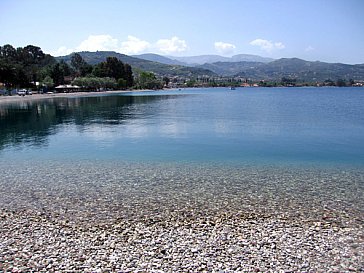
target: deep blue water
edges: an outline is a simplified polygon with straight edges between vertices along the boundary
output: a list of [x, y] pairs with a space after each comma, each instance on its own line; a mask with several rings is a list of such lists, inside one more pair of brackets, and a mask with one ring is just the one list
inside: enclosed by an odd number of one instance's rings
[[364, 89], [360, 88], [239, 88], [233, 91], [223, 88], [215, 89], [191, 89], [168, 91], [130, 93], [90, 97], [62, 98], [0, 105], [0, 158], [9, 162], [19, 160], [101, 160], [151, 162], [172, 162], [238, 164], [252, 164], [337, 165], [364, 166]]

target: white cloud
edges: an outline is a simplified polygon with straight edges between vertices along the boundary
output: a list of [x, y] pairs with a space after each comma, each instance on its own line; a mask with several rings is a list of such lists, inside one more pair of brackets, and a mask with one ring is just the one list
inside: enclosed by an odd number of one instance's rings
[[156, 42], [155, 47], [161, 52], [165, 54], [177, 53], [186, 51], [187, 49], [188, 48], [185, 40], [182, 40], [175, 36], [170, 39], [161, 39]]
[[275, 42], [263, 39], [256, 39], [252, 41], [251, 40], [250, 45], [261, 47], [260, 48], [263, 50], [269, 53], [273, 51], [274, 50], [280, 50], [285, 48], [285, 45], [281, 42]]
[[70, 54], [75, 50], [71, 49], [70, 49], [64, 46], [62, 46], [55, 51], [50, 52], [51, 55], [54, 56], [65, 56]]
[[215, 42], [214, 44], [215, 48], [219, 53], [224, 54], [232, 54], [234, 51], [236, 47], [235, 45], [229, 43], [219, 42]]
[[137, 54], [149, 51], [153, 51], [160, 52], [166, 54], [185, 52], [188, 48], [185, 40], [180, 39], [175, 36], [170, 39], [161, 39], [154, 43], [143, 40], [131, 35], [128, 36], [126, 41], [120, 41], [110, 35], [90, 35], [87, 39], [81, 42], [77, 47], [73, 48], [68, 48], [64, 46], [61, 47], [57, 50], [50, 53], [54, 56], [58, 56], [67, 55], [73, 52], [86, 51], [113, 51], [129, 55], [133, 54]]
[[128, 38], [128, 40], [121, 43], [121, 47], [120, 49], [121, 53], [128, 54], [137, 54], [142, 52], [146, 50], [151, 47], [150, 43], [146, 41], [140, 40], [139, 38], [129, 35]]
[[277, 49], [279, 49], [280, 50], [285, 48], [285, 45], [281, 42], [275, 42], [274, 44], [274, 48]]
[[306, 52], [310, 52], [315, 50], [315, 48], [310, 45], [305, 49]]
[[118, 39], [114, 38], [110, 35], [90, 35], [86, 40], [82, 41], [80, 45], [76, 47], [75, 51], [113, 51], [118, 49]]

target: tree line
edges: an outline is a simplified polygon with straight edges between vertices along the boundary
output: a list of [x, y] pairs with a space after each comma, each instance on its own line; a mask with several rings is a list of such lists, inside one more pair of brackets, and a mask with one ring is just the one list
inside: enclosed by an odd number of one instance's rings
[[109, 57], [103, 62], [93, 65], [88, 64], [78, 53], [74, 53], [69, 64], [62, 60], [58, 62], [53, 56], [44, 53], [40, 47], [29, 45], [23, 48], [22, 47], [16, 48], [8, 44], [0, 47], [0, 81], [7, 89], [18, 88], [36, 88], [43, 87], [51, 89], [59, 85], [72, 82], [72, 84], [81, 86], [89, 89], [108, 88], [112, 89], [119, 88], [124, 89], [134, 87], [134, 81], [133, 72], [130, 65], [119, 60], [115, 57]]

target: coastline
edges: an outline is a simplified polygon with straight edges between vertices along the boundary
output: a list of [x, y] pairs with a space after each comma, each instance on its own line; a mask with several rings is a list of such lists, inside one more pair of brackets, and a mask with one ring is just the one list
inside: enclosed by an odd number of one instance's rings
[[[0, 272], [279, 272], [364, 272], [364, 201], [362, 197], [364, 190], [364, 168], [337, 168], [330, 165], [326, 169], [314, 163], [309, 167], [285, 165], [261, 166], [250, 160], [248, 165], [203, 164], [195, 162], [172, 163], [169, 159], [165, 162], [143, 162], [126, 157], [126, 161], [111, 157], [97, 159], [97, 154], [93, 153], [83, 156], [58, 154], [59, 149], [65, 152], [78, 147], [50, 141], [41, 143], [46, 149], [54, 143], [56, 148], [50, 155], [43, 157], [38, 145], [29, 153], [18, 148], [8, 154], [6, 145], [0, 161], [2, 169], [0, 184]], [[9, 108], [22, 109], [40, 106], [44, 103], [30, 102], [34, 99], [49, 99], [45, 105], [53, 113], [53, 106], [67, 102], [77, 105], [77, 97], [90, 96], [108, 98], [109, 94], [117, 96], [117, 91], [106, 92], [51, 94], [27, 98], [15, 97]], [[105, 148], [104, 136], [109, 137], [109, 130], [97, 130], [107, 127], [102, 124], [96, 131], [104, 133], [93, 138]], [[58, 138], [67, 143], [71, 140], [86, 141], [67, 130], [68, 139], [61, 134]], [[62, 128], [53, 124], [43, 127], [49, 133]], [[26, 119], [18, 126], [29, 128], [33, 125]], [[102, 99], [95, 99], [95, 104], [103, 110]], [[12, 139], [17, 140], [16, 134], [6, 134]], [[11, 118], [3, 123], [11, 126]], [[39, 132], [34, 139], [39, 143]], [[48, 123], [51, 115], [45, 115]], [[20, 147], [11, 143], [10, 147]], [[125, 152], [123, 148], [115, 151]]]
[[[58, 98], [84, 97], [89, 97], [101, 95], [108, 95], [125, 93], [140, 92], [154, 92], [155, 90], [146, 89], [136, 90], [125, 90], [103, 91], [77, 92], [64, 93], [42, 94], [37, 94], [22, 96], [17, 95], [7, 96], [0, 96], [0, 105], [2, 104], [18, 102], [27, 101], [25, 102], [40, 100]], [[166, 89], [160, 89], [156, 91], [161, 91], [166, 90], [164, 91], [182, 90], [179, 88], [170, 88]], [[316, 87], [318, 86], [308, 87], [305, 86], [297, 88], [317, 88], [319, 89], [323, 87]], [[191, 87], [187, 89], [203, 89], [206, 87]], [[291, 88], [289, 87], [258, 87], [261, 88]], [[226, 87], [207, 87], [210, 88], [228, 88]], [[241, 88], [259, 88], [257, 87], [238, 87]], [[325, 87], [328, 88], [341, 88], [339, 87]], [[359, 87], [354, 87], [357, 88]]]
[[[134, 92], [136, 91], [121, 90], [115, 90], [117, 91], [112, 91], [90, 92], [80, 92], [64, 93], [42, 94], [37, 94], [22, 96], [17, 95], [7, 96], [0, 96], [0, 104], [3, 103], [9, 103], [27, 101], [32, 101], [48, 99], [59, 98], [80, 97], [85, 97], [99, 95], [114, 94], [125, 93]], [[141, 91], [146, 91], [144, 90], [138, 90], [138, 92]]]
[[150, 92], [154, 90], [116, 90], [115, 91], [111, 91], [89, 92], [80, 92], [64, 93], [42, 94], [37, 94], [22, 96], [17, 95], [7, 96], [0, 96], [0, 105], [2, 104], [18, 102], [27, 102], [32, 101], [49, 99], [58, 98], [84, 97], [89, 97], [101, 95], [106, 95], [117, 94], [135, 92]]

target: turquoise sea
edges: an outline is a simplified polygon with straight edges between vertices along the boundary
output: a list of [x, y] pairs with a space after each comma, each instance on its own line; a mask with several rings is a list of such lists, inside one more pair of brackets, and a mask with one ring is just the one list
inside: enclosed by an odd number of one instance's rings
[[55, 98], [51, 100], [33, 101], [1, 105], [0, 120], [0, 157], [10, 162], [25, 160], [100, 160], [150, 162], [202, 163], [278, 165], [292, 164], [297, 165], [333, 165], [364, 166], [364, 91], [360, 88], [241, 88], [233, 91], [223, 88], [214, 89], [191, 89], [151, 92], [138, 92], [90, 97], [62, 98]]
[[239, 88], [232, 90], [225, 88], [213, 88], [121, 93], [83, 97], [55, 98], [47, 100], [24, 101], [0, 105], [0, 161], [2, 172], [0, 179], [1, 207], [23, 207], [53, 211], [67, 211], [74, 217], [82, 211], [98, 217], [112, 217], [113, 213], [133, 215], [144, 212], [152, 215], [167, 210], [183, 211], [189, 208], [203, 208], [204, 212], [225, 210], [250, 211], [261, 211], [317, 217], [323, 216], [321, 209], [328, 211], [338, 219], [363, 219], [364, 197], [364, 90], [360, 88]]

